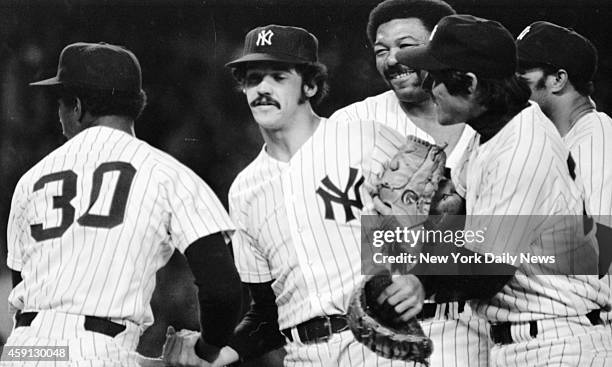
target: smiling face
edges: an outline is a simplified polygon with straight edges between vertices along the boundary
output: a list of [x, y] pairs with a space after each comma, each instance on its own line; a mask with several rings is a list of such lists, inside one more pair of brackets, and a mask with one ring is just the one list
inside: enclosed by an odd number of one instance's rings
[[415, 18], [403, 18], [399, 19], [395, 19], [380, 25], [377, 30], [374, 48], [377, 69], [387, 84], [395, 93], [400, 101], [411, 103], [423, 101], [429, 98], [428, 94], [421, 88], [421, 83], [424, 73], [420, 70], [416, 70], [398, 63], [396, 56], [397, 52], [402, 48], [419, 46], [426, 43], [429, 39], [430, 33], [419, 19]]
[[312, 97], [316, 88], [305, 86], [301, 75], [292, 67], [287, 67], [287, 65], [270, 63], [256, 63], [249, 67], [246, 72], [243, 83], [244, 91], [251, 111], [255, 120], [262, 128], [270, 130], [278, 130], [293, 122], [295, 116], [304, 108], [310, 108], [307, 102], [307, 97]]

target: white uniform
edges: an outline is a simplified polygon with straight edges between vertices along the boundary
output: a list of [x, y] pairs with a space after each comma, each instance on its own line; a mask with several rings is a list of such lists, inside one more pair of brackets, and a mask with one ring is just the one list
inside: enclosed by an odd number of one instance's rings
[[[10, 305], [27, 312], [39, 312], [30, 327], [15, 327], [6, 345], [67, 345], [74, 365], [119, 366], [136, 366], [133, 354], [141, 334], [153, 321], [150, 301], [155, 285], [155, 272], [166, 264], [175, 249], [184, 252], [189, 244], [200, 238], [214, 233], [233, 230], [233, 225], [221, 203], [210, 189], [197, 175], [170, 156], [126, 133], [107, 127], [91, 127], [78, 134], [39, 162], [22, 177], [15, 189], [8, 226], [8, 267], [21, 272], [23, 280], [9, 295]], [[101, 317], [126, 326], [126, 330], [112, 339], [103, 334], [84, 330], [84, 315]]]
[[317, 129], [287, 163], [271, 158], [264, 148], [256, 159], [240, 173], [232, 184], [229, 195], [230, 213], [237, 227], [233, 240], [237, 268], [243, 282], [258, 283], [274, 280], [272, 284], [278, 308], [280, 329], [292, 328], [293, 342], [288, 343], [284, 364], [290, 366], [373, 366], [406, 365], [401, 362], [381, 358], [356, 341], [349, 330], [334, 334], [327, 342], [302, 344], [296, 335], [294, 326], [318, 316], [346, 314], [350, 297], [363, 279], [361, 272], [361, 215], [365, 197], [364, 182], [382, 170], [382, 163], [388, 161], [404, 141], [404, 137], [373, 121], [356, 123], [340, 120], [323, 119]]
[[[561, 259], [575, 258], [576, 274], [596, 274], [597, 256], [593, 238], [593, 231], [583, 236], [583, 197], [579, 182], [575, 183], [569, 173], [567, 161], [569, 153], [554, 126], [544, 115], [537, 105], [533, 104], [518, 114], [487, 142], [480, 144], [478, 135], [467, 149], [465, 162], [455, 178], [459, 189], [466, 189], [467, 221], [465, 230], [484, 230], [485, 243], [466, 244], [466, 248], [479, 252], [489, 252], [497, 255], [529, 253], [545, 256], [556, 256], [557, 262], [552, 268], [563, 265]], [[610, 290], [594, 275], [543, 275], [549, 268], [541, 263], [518, 262], [516, 275], [492, 299], [472, 303], [473, 308], [491, 322], [512, 322], [510, 329], [513, 343], [495, 345], [491, 351], [491, 364], [495, 366], [538, 366], [563, 365], [574, 366], [609, 365], [612, 361], [612, 339], [603, 326], [593, 326], [585, 315], [590, 311], [608, 306], [610, 301]], [[512, 214], [519, 225], [508, 225], [508, 221], [492, 220]], [[532, 337], [533, 325], [537, 325], [537, 335]]]
[[[585, 189], [587, 211], [592, 214], [597, 222], [612, 228], [612, 119], [604, 113], [593, 110], [579, 118], [574, 125], [562, 139], [571, 152], [572, 156], [576, 163], [577, 171], [581, 178]], [[612, 312], [605, 312], [601, 315], [612, 331]], [[612, 277], [607, 275], [603, 280], [612, 288]], [[599, 246], [612, 246], [611, 243], [600, 243]], [[609, 270], [609, 274], [612, 274], [612, 265]]]
[[[437, 305], [435, 316], [421, 321], [424, 332], [431, 338], [434, 345], [434, 351], [429, 361], [432, 366], [486, 366], [488, 361], [489, 340], [488, 331], [488, 326], [485, 320], [473, 314], [467, 305], [462, 313], [457, 312], [462, 305], [456, 302]], [[387, 91], [383, 93], [352, 104], [335, 112], [332, 117], [343, 118], [355, 121], [374, 120], [394, 129], [404, 135], [413, 135], [434, 144], [434, 138], [413, 123], [401, 107], [398, 99], [393, 91]], [[447, 153], [446, 166], [453, 171], [460, 160], [468, 144], [473, 138], [476, 132], [466, 124], [462, 134], [453, 150]]]

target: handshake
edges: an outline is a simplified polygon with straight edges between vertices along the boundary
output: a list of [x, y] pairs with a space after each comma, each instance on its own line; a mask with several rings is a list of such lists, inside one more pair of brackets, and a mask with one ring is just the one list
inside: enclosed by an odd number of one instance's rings
[[[140, 367], [155, 367], [176, 366], [185, 367], [189, 366], [210, 367], [219, 367], [229, 365], [239, 360], [239, 356], [237, 352], [228, 346], [220, 348], [210, 345], [206, 345], [202, 342], [198, 343], [200, 339], [200, 332], [184, 329], [178, 332], [171, 326], [169, 326], [167, 332], [162, 354], [161, 358], [150, 358], [138, 355]], [[206, 359], [200, 358], [196, 353], [196, 345], [201, 354], [206, 355]]]

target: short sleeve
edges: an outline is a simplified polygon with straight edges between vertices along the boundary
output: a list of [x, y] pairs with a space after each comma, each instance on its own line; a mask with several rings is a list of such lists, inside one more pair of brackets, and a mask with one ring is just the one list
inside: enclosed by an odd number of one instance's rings
[[245, 207], [240, 204], [238, 199], [230, 194], [229, 201], [230, 215], [237, 228], [232, 237], [232, 243], [234, 254], [235, 264], [242, 281], [246, 283], [261, 283], [271, 281], [273, 278], [267, 261], [265, 257], [257, 246], [257, 242], [249, 233], [246, 224], [246, 217], [242, 211]]
[[29, 236], [30, 234], [29, 227], [26, 218], [25, 207], [25, 203], [27, 199], [27, 191], [25, 187], [20, 181], [15, 190], [12, 199], [7, 228], [7, 266], [11, 269], [17, 271], [21, 271], [23, 265], [22, 252], [22, 247], [25, 242], [24, 236]]
[[170, 215], [169, 232], [172, 245], [182, 252], [192, 243], [201, 238], [219, 232], [225, 234], [234, 230], [234, 226], [227, 212], [218, 198], [206, 183], [194, 173], [185, 167], [177, 167], [173, 169], [165, 169], [166, 178], [162, 182], [167, 198]]

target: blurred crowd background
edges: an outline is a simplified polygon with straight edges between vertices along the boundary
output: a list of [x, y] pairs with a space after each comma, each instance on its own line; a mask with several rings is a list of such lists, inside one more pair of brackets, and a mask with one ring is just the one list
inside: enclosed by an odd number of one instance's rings
[[[376, 73], [372, 52], [365, 34], [368, 13], [379, 0], [221, 0], [217, 1], [157, 0], [47, 0], [1, 0], [0, 5], [0, 336], [0, 346], [12, 328], [6, 300], [10, 287], [10, 278], [6, 263], [6, 225], [13, 190], [20, 176], [36, 162], [64, 142], [57, 114], [57, 103], [41, 91], [27, 86], [29, 82], [55, 75], [59, 53], [66, 44], [79, 41], [95, 42], [102, 41], [123, 45], [134, 51], [141, 62], [144, 88], [148, 95], [148, 106], [136, 125], [136, 136], [176, 157], [206, 180], [222, 201], [227, 205], [227, 192], [233, 179], [259, 152], [262, 142], [256, 124], [252, 121], [248, 107], [224, 64], [240, 53], [245, 33], [258, 25], [275, 24], [302, 26], [319, 38], [321, 60], [330, 70], [331, 94], [316, 110], [323, 116], [328, 116], [336, 109], [384, 90], [385, 86]], [[526, 26], [535, 20], [548, 20], [576, 30], [591, 39], [598, 49], [600, 57], [594, 98], [600, 110], [612, 113], [612, 43], [608, 41], [612, 16], [612, 3], [608, 0], [447, 0], [457, 11], [500, 21], [516, 36]], [[143, 335], [139, 351], [150, 356], [160, 355], [166, 326], [197, 328], [195, 294], [185, 260], [176, 253], [169, 265], [158, 273], [158, 286], [152, 303], [157, 323]]]

